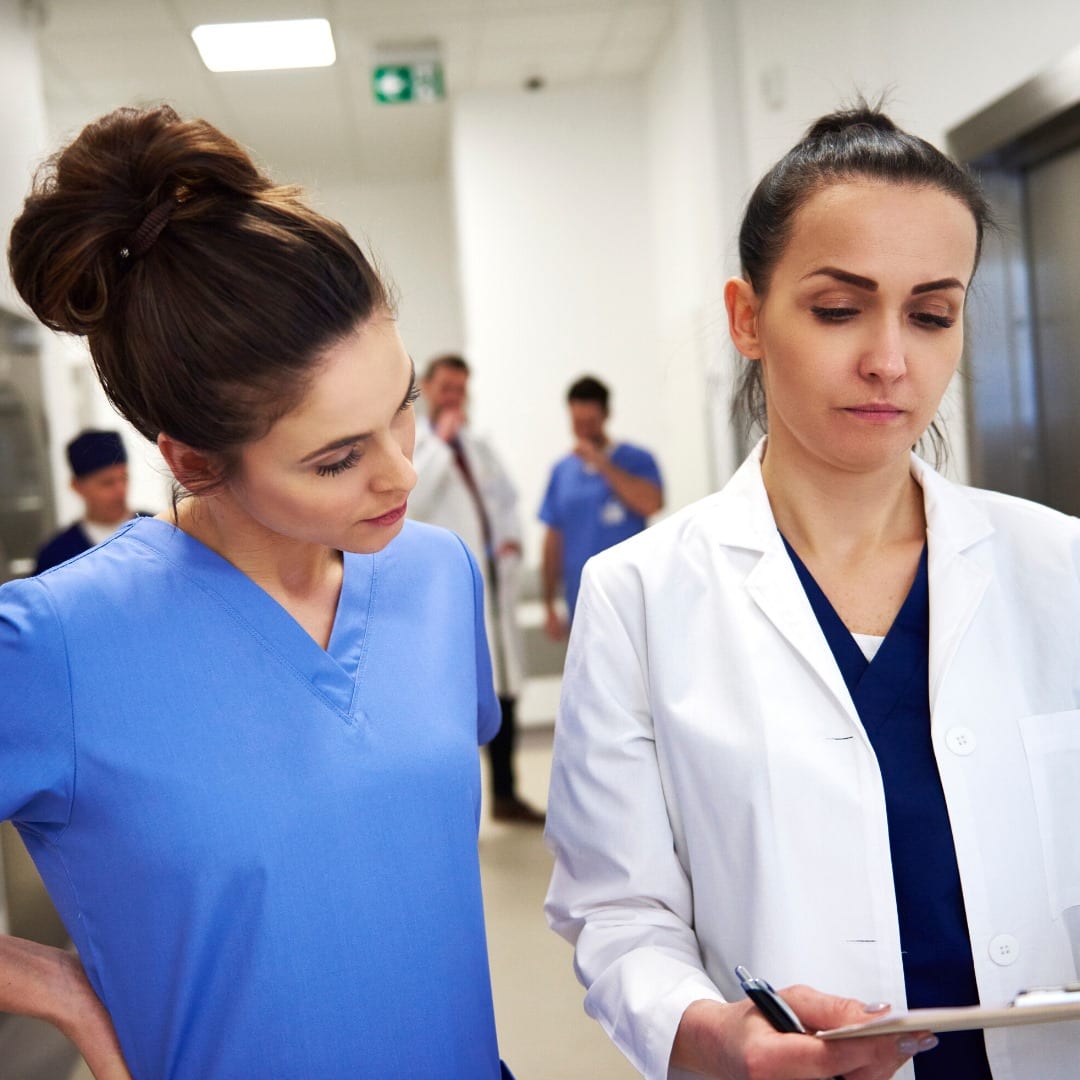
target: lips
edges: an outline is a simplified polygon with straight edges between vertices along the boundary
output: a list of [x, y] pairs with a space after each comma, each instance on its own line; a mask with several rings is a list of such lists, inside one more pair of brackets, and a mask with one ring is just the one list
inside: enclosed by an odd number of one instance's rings
[[394, 524], [401, 519], [405, 515], [407, 507], [407, 502], [403, 502], [401, 505], [380, 516], [367, 519], [365, 519], [365, 523], [377, 526], [385, 526]]
[[881, 402], [872, 402], [863, 404], [845, 407], [843, 411], [860, 418], [882, 422], [899, 417], [905, 414], [906, 410], [894, 404]]

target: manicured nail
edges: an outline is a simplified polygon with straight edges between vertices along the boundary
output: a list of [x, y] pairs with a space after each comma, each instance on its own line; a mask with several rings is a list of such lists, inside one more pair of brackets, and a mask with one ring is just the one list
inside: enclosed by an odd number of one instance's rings
[[891, 1008], [890, 1003], [878, 1002], [864, 1003], [864, 1011], [868, 1013], [877, 1013], [886, 1011]]
[[904, 1036], [898, 1042], [898, 1051], [905, 1056], [912, 1056], [918, 1053], [932, 1049], [937, 1046], [939, 1041], [937, 1037], [931, 1034], [918, 1039], [911, 1035]]

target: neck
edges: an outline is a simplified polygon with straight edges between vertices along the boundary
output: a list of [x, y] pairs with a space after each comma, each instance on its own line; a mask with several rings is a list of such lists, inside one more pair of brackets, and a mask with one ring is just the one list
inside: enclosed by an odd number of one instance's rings
[[908, 456], [868, 471], [848, 472], [823, 463], [789, 455], [770, 436], [762, 466], [762, 474], [777, 527], [804, 558], [850, 558], [898, 544], [921, 543], [925, 537], [925, 520], [921, 489], [911, 474]]
[[[237, 507], [226, 497], [205, 497], [193, 496], [180, 503], [173, 523], [225, 559], [270, 594], [280, 599], [291, 597], [303, 600], [317, 593], [328, 584], [340, 584], [342, 559], [340, 552], [324, 546], [283, 536], [264, 527]], [[172, 514], [159, 515], [172, 521]]]

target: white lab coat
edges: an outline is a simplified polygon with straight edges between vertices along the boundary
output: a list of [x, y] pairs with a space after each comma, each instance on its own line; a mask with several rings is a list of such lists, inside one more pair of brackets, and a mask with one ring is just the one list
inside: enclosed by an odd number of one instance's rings
[[[588, 563], [573, 628], [557, 728], [546, 832], [557, 859], [546, 907], [552, 927], [574, 944], [576, 968], [587, 989], [586, 1006], [645, 1077], [666, 1078], [672, 1040], [683, 1011], [695, 999], [742, 998], [731, 969], [740, 963], [778, 987], [801, 982], [837, 994], [904, 1007], [905, 993], [883, 788], [875, 754], [778, 533], [760, 475], [760, 446], [723, 489]], [[1006, 1003], [1019, 989], [1077, 979], [1080, 952], [1080, 522], [1032, 503], [951, 484], [914, 456], [911, 471], [923, 488], [928, 523], [932, 737], [953, 829], [981, 1001]], [[1080, 1075], [1080, 1023], [988, 1031], [987, 1046], [995, 1080], [1076, 1080]]]
[[[449, 446], [435, 434], [427, 418], [417, 418], [414, 460], [418, 481], [409, 499], [408, 516], [449, 529], [459, 535], [473, 554], [483, 575], [486, 604], [485, 619], [496, 687], [500, 696], [516, 697], [520, 693], [524, 669], [524, 647], [516, 612], [520, 590], [520, 554], [503, 555], [497, 559], [498, 589], [498, 608], [492, 603], [496, 593], [492, 586], [481, 521], [471, 494]], [[491, 527], [495, 551], [506, 542], [522, 543], [517, 491], [490, 444], [466, 428], [458, 434], [462, 449], [481, 495]]]

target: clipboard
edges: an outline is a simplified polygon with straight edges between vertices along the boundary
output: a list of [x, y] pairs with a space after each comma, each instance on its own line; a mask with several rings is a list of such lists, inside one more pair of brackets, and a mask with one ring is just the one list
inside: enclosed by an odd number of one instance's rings
[[1032, 990], [1018, 995], [1011, 1004], [998, 1007], [974, 1006], [897, 1011], [864, 1023], [818, 1032], [818, 1038], [833, 1040], [918, 1031], [944, 1032], [1069, 1021], [1080, 1021], [1080, 990], [1069, 987]]

